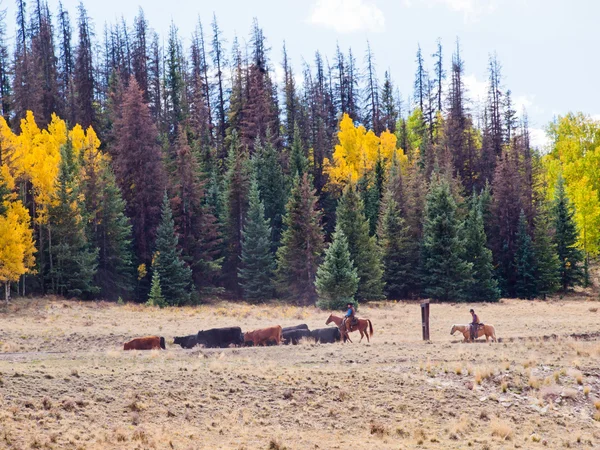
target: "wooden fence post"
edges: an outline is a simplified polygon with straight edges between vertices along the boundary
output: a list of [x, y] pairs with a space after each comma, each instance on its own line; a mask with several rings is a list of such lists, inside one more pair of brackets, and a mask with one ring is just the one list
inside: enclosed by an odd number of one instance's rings
[[421, 310], [422, 326], [423, 340], [427, 341], [431, 340], [430, 339], [429, 316], [430, 306], [429, 300], [424, 301], [426, 302], [421, 303]]

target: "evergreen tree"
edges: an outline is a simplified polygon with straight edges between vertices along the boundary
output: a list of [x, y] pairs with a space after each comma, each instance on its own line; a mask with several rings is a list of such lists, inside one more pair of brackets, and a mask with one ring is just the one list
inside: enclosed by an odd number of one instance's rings
[[369, 234], [369, 222], [365, 216], [363, 203], [354, 186], [349, 185], [344, 191], [337, 208], [337, 223], [339, 228], [348, 239], [349, 249], [352, 261], [357, 270], [360, 282], [358, 287], [357, 296], [359, 300], [375, 300], [383, 298], [383, 265], [381, 259], [381, 253], [376, 241], [376, 237]]
[[114, 300], [121, 296], [126, 297], [132, 293], [134, 287], [133, 272], [132, 237], [132, 227], [125, 213], [126, 205], [109, 164], [99, 151], [85, 149], [80, 156], [81, 164], [81, 175], [78, 181], [83, 195], [83, 205], [88, 223], [88, 234], [92, 247], [98, 248], [98, 268], [94, 279], [103, 298]]
[[532, 241], [528, 231], [528, 226], [527, 219], [522, 209], [519, 219], [519, 226], [516, 241], [515, 263], [516, 273], [516, 296], [519, 298], [532, 299], [536, 297], [537, 293], [537, 285], [535, 277], [536, 267], [535, 254]]
[[343, 309], [349, 302], [354, 303], [354, 296], [358, 287], [359, 278], [351, 260], [346, 237], [341, 229], [336, 229], [332, 237], [332, 241], [325, 253], [325, 257], [323, 263], [318, 267], [315, 283], [319, 299], [317, 302], [317, 306], [322, 309], [335, 310]]
[[229, 153], [226, 163], [227, 170], [225, 177], [223, 222], [225, 229], [224, 236], [227, 247], [222, 274], [225, 282], [225, 286], [235, 292], [239, 293], [238, 270], [241, 254], [242, 232], [248, 206], [248, 197], [251, 169], [246, 152], [240, 147], [237, 137], [237, 133], [234, 129], [230, 137], [231, 141]]
[[148, 297], [147, 306], [153, 306], [163, 307], [167, 306], [167, 304], [163, 295], [162, 296], [162, 292], [159, 273], [155, 270], [153, 272], [150, 292]]
[[550, 227], [550, 218], [548, 212], [543, 206], [534, 220], [535, 227], [534, 232], [534, 249], [536, 265], [536, 288], [538, 295], [545, 299], [547, 295], [551, 295], [559, 289], [559, 275], [560, 265], [555, 244], [552, 239]]
[[157, 229], [155, 252], [152, 267], [154, 271], [158, 274], [159, 280], [168, 280], [161, 288], [161, 290], [167, 304], [174, 306], [180, 306], [189, 303], [190, 299], [190, 290], [192, 278], [192, 272], [183, 259], [181, 254], [181, 250], [178, 245], [178, 237], [175, 231], [175, 227], [169, 200], [165, 191], [162, 206], [162, 214], [161, 221]]
[[286, 207], [286, 214], [284, 218], [285, 229], [282, 235], [281, 245], [277, 252], [277, 266], [276, 270], [278, 289], [283, 295], [304, 304], [309, 304], [315, 301], [316, 295], [314, 282], [318, 266], [324, 246], [320, 212], [317, 208], [317, 199], [310, 180], [308, 174], [304, 174], [302, 178], [296, 178]]
[[574, 212], [566, 192], [563, 178], [559, 177], [556, 188], [555, 193], [553, 209], [555, 236], [554, 234], [554, 241], [556, 245], [560, 266], [560, 282], [561, 290], [565, 293], [569, 288], [581, 283], [584, 275], [582, 267], [583, 259], [583, 253], [577, 247], [577, 230], [574, 218]]
[[76, 97], [76, 120], [84, 129], [92, 125], [96, 126], [96, 112], [94, 106], [94, 95], [95, 85], [93, 61], [92, 44], [93, 32], [90, 25], [90, 20], [86, 10], [82, 2], [80, 2], [78, 7], [79, 11], [78, 25], [79, 31], [79, 45], [76, 51], [74, 74], [74, 81]]
[[49, 232], [50, 238], [47, 243], [47, 250], [49, 258], [49, 269], [48, 276], [51, 288], [54, 293], [71, 297], [90, 297], [100, 291], [94, 282], [98, 261], [98, 249], [91, 246], [87, 238], [82, 208], [79, 202], [79, 189], [74, 179], [75, 167], [72, 144], [69, 140], [61, 150], [61, 160], [57, 184], [57, 201], [50, 209], [49, 223], [51, 224]]
[[258, 183], [254, 180], [250, 184], [248, 213], [242, 236], [242, 243], [241, 266], [238, 270], [238, 276], [245, 298], [252, 300], [269, 299], [273, 297], [273, 274], [275, 267], [275, 259], [271, 249], [271, 228], [269, 224], [269, 220], [265, 218], [265, 207], [259, 196]]
[[465, 222], [465, 253], [466, 259], [472, 266], [473, 281], [468, 287], [465, 293], [466, 298], [470, 301], [497, 301], [500, 295], [497, 283], [493, 276], [494, 272], [493, 267], [492, 253], [487, 246], [487, 239], [484, 227], [484, 221], [482, 209], [482, 198], [474, 192], [471, 198], [471, 202], [469, 212]]
[[387, 190], [383, 201], [381, 214], [378, 229], [379, 242], [382, 250], [382, 258], [384, 269], [383, 279], [385, 283], [385, 293], [387, 298], [392, 299], [407, 298], [409, 291], [409, 283], [411, 268], [409, 233], [409, 229], [401, 215], [400, 207], [396, 201], [392, 190]]
[[181, 128], [175, 146], [175, 170], [173, 175], [171, 204], [175, 223], [184, 260], [186, 261], [192, 270], [194, 283], [198, 289], [206, 289], [216, 284], [222, 261], [219, 257], [221, 241], [217, 221], [211, 210], [211, 206], [207, 204], [205, 185], [196, 155], [189, 146], [185, 132]]
[[308, 172], [309, 168], [305, 150], [303, 144], [299, 126], [298, 126], [297, 122], [294, 126], [293, 138], [290, 155], [290, 160], [289, 164], [290, 168], [289, 173], [292, 178], [297, 176], [301, 178], [303, 174]]
[[255, 153], [252, 161], [260, 195], [260, 200], [263, 202], [265, 210], [265, 217], [268, 219], [272, 233], [271, 239], [275, 250], [280, 240], [282, 227], [282, 219], [285, 212], [285, 207], [287, 199], [287, 190], [285, 177], [278, 158], [278, 153], [272, 144], [267, 141], [264, 146], [258, 139], [255, 145]]
[[114, 120], [115, 136], [115, 143], [112, 149], [115, 173], [126, 203], [126, 212], [132, 223], [135, 253], [140, 263], [150, 264], [152, 256], [152, 249], [161, 213], [160, 204], [156, 200], [164, 193], [165, 175], [161, 152], [158, 142], [158, 133], [152, 121], [148, 106], [144, 103], [142, 93], [135, 78], [131, 77], [121, 105]]
[[422, 267], [424, 294], [436, 300], [447, 301], [464, 300], [467, 289], [472, 282], [472, 263], [466, 261], [465, 248], [465, 242], [462, 236], [462, 225], [457, 216], [457, 208], [456, 203], [451, 193], [449, 183], [444, 179], [433, 181], [427, 196], [423, 229], [422, 254]]

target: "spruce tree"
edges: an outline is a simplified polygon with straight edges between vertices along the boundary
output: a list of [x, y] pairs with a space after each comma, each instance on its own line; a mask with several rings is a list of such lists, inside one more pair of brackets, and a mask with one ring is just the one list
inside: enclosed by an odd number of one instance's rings
[[467, 262], [465, 254], [465, 242], [462, 236], [462, 225], [458, 219], [456, 202], [452, 196], [449, 183], [443, 179], [433, 181], [427, 196], [423, 229], [422, 252], [422, 277], [424, 294], [436, 300], [449, 301], [464, 300], [468, 288], [472, 281], [472, 263]]
[[515, 264], [516, 272], [516, 278], [515, 293], [518, 298], [531, 299], [535, 298], [537, 294], [537, 285], [535, 277], [536, 267], [535, 254], [532, 241], [528, 231], [528, 226], [527, 219], [523, 210], [521, 211], [518, 230], [516, 238]]
[[259, 191], [257, 181], [253, 180], [250, 187], [249, 196], [249, 207], [246, 221], [242, 235], [242, 243], [241, 266], [238, 270], [238, 277], [246, 299], [252, 300], [269, 299], [273, 297], [273, 274], [275, 267], [275, 259], [271, 249], [271, 230], [268, 219], [265, 218], [265, 207], [259, 196]]
[[314, 282], [317, 269], [324, 246], [321, 222], [321, 214], [317, 206], [317, 199], [308, 174], [304, 174], [302, 178], [295, 178], [283, 221], [285, 227], [281, 241], [281, 245], [277, 252], [277, 267], [276, 271], [278, 290], [281, 294], [289, 298], [308, 305], [316, 300], [316, 294]]
[[246, 153], [239, 144], [237, 133], [234, 129], [230, 136], [231, 140], [229, 153], [226, 163], [225, 185], [223, 195], [224, 212], [223, 210], [224, 235], [226, 246], [224, 263], [222, 273], [226, 287], [239, 294], [239, 282], [237, 278], [241, 254], [242, 230], [248, 207], [248, 193], [250, 181], [251, 169]]
[[578, 234], [574, 217], [574, 211], [565, 190], [564, 180], [561, 175], [558, 180], [555, 192], [553, 210], [555, 234], [554, 241], [556, 245], [560, 266], [559, 272], [561, 291], [566, 292], [569, 288], [581, 283], [584, 275], [582, 268], [583, 259], [583, 254], [581, 250], [576, 247]]
[[[121, 296], [127, 297], [134, 291], [134, 281], [132, 243], [132, 228], [129, 220], [125, 214], [126, 206], [112, 171], [108, 164], [102, 164], [99, 175], [99, 183], [100, 195], [94, 217], [90, 219], [90, 237], [92, 244], [99, 249], [98, 262], [98, 269], [96, 273], [95, 280], [103, 297], [109, 299], [114, 300]], [[91, 197], [85, 196], [86, 208]], [[92, 211], [87, 210], [88, 218]]]
[[385, 294], [388, 299], [397, 299], [408, 297], [409, 286], [408, 281], [411, 268], [409, 233], [409, 229], [401, 215], [400, 207], [394, 198], [393, 192], [389, 189], [384, 196], [378, 230], [379, 241], [382, 253], [382, 259], [384, 268], [383, 279], [385, 283]]
[[358, 300], [376, 300], [383, 298], [383, 265], [381, 259], [381, 252], [377, 244], [376, 237], [369, 234], [369, 222], [364, 213], [364, 205], [355, 187], [349, 184], [344, 191], [337, 208], [337, 222], [340, 229], [347, 237], [351, 258], [356, 269], [360, 280], [357, 295]]
[[356, 271], [350, 258], [347, 239], [342, 230], [338, 228], [333, 234], [331, 243], [325, 252], [325, 257], [323, 263], [318, 267], [315, 284], [319, 298], [317, 302], [317, 306], [322, 309], [333, 310], [341, 310], [349, 302], [354, 303], [354, 296], [357, 290], [359, 279]]
[[291, 177], [302, 177], [304, 173], [308, 172], [308, 160], [306, 156], [299, 127], [297, 123], [294, 124], [293, 140], [291, 148], [289, 166], [289, 172]]
[[497, 283], [493, 276], [493, 268], [492, 253], [487, 246], [487, 239], [484, 227], [484, 222], [482, 210], [482, 198], [474, 192], [471, 199], [469, 212], [465, 222], [465, 252], [466, 260], [472, 264], [472, 268], [473, 280], [465, 291], [465, 297], [470, 301], [497, 301], [500, 295]]
[[285, 176], [278, 158], [278, 153], [272, 144], [267, 141], [264, 145], [258, 139], [255, 145], [255, 154], [252, 160], [260, 194], [260, 200], [264, 203], [265, 215], [269, 222], [272, 232], [271, 238], [275, 251], [281, 237], [282, 219], [285, 212], [285, 207], [287, 199], [287, 192]]
[[164, 296], [163, 297], [162, 292], [159, 273], [155, 270], [153, 272], [150, 292], [148, 297], [147, 306], [154, 306], [163, 307], [167, 306]]
[[545, 299], [547, 295], [551, 295], [559, 289], [559, 274], [560, 266], [556, 246], [551, 236], [549, 212], [543, 206], [534, 219], [534, 249], [536, 265], [536, 288], [538, 295]]
[[90, 245], [86, 232], [84, 212], [82, 206], [79, 202], [79, 191], [74, 178], [76, 167], [72, 145], [69, 140], [61, 149], [61, 159], [58, 178], [57, 201], [50, 207], [49, 221], [50, 225], [49, 229], [50, 237], [47, 242], [47, 251], [49, 258], [49, 271], [48, 276], [52, 291], [59, 295], [89, 298], [100, 291], [94, 282], [98, 261], [98, 249]]
[[162, 214], [161, 221], [157, 229], [157, 233], [154, 258], [152, 266], [154, 271], [158, 274], [160, 280], [167, 280], [161, 288], [166, 303], [173, 306], [178, 306], [187, 304], [190, 300], [190, 291], [192, 275], [191, 270], [182, 259], [181, 250], [178, 246], [178, 237], [175, 231], [175, 227], [171, 208], [167, 194], [165, 192], [162, 205]]

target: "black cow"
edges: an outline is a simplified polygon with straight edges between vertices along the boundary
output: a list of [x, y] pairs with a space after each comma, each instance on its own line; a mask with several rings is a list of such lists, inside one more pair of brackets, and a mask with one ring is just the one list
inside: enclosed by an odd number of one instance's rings
[[283, 331], [283, 343], [287, 345], [292, 344], [297, 345], [302, 338], [311, 337], [311, 332], [307, 329], [294, 329], [296, 330]]
[[232, 345], [242, 345], [244, 341], [242, 332], [240, 327], [228, 327], [226, 328], [217, 328], [199, 331], [197, 335], [197, 344], [202, 345], [206, 348], [226, 348]]
[[296, 326], [284, 327], [282, 328], [282, 332], [285, 333], [289, 331], [296, 330], [308, 330], [309, 328], [307, 324], [301, 324]]
[[341, 340], [341, 335], [340, 330], [336, 327], [330, 327], [326, 328], [318, 329], [310, 331], [310, 336], [315, 339], [316, 342], [325, 343], [334, 343]]
[[183, 348], [186, 349], [190, 349], [198, 345], [198, 338], [197, 333], [193, 335], [176, 337], [174, 339], [174, 344], [179, 345]]

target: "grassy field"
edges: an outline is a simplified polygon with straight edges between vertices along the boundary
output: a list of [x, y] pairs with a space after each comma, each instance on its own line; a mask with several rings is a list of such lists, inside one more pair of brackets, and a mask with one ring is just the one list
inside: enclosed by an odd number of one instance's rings
[[[311, 328], [324, 327], [328, 313], [312, 308], [221, 303], [193, 308], [154, 309], [141, 306], [75, 302], [49, 299], [18, 301], [0, 312], [0, 449], [113, 449], [284, 449], [414, 449], [600, 448], [600, 302], [582, 297], [565, 300], [535, 301], [505, 301], [491, 305], [431, 304], [431, 343], [421, 342], [420, 311], [418, 303], [378, 303], [360, 308], [359, 316], [372, 319], [375, 333], [372, 342], [348, 344], [316, 345], [310, 341], [294, 347], [241, 348], [218, 350], [201, 349], [185, 350], [168, 345], [166, 351], [122, 352], [122, 343], [133, 337], [151, 334], [164, 335], [169, 343], [175, 335], [191, 334], [203, 328], [238, 325], [247, 330], [277, 324], [284, 326], [306, 322]], [[452, 324], [469, 322], [469, 307], [474, 306], [483, 322], [495, 325], [500, 344], [465, 344], [449, 334]]]

